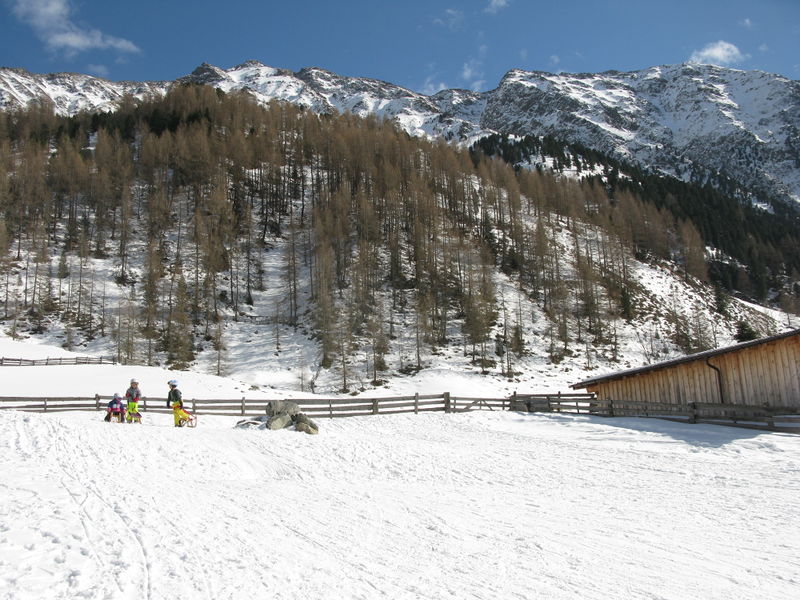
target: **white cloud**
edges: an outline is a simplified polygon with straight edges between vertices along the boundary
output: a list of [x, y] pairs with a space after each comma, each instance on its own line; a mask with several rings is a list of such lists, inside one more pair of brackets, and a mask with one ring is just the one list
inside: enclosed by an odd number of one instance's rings
[[132, 53], [141, 52], [133, 42], [125, 39], [107, 35], [100, 31], [76, 25], [71, 18], [72, 8], [69, 0], [10, 0], [11, 8], [14, 15], [21, 21], [32, 27], [37, 36], [43, 41], [49, 50], [63, 52], [70, 56], [92, 49], [113, 49], [121, 52]]
[[561, 60], [559, 56], [554, 54], [550, 56], [549, 60], [551, 65], [558, 66], [556, 65], [560, 64]]
[[477, 60], [472, 59], [465, 63], [462, 68], [462, 73], [461, 75], [464, 80], [472, 80], [475, 76], [479, 76], [479, 69], [480, 65]]
[[108, 77], [109, 73], [109, 69], [106, 66], [97, 64], [90, 64], [86, 66], [87, 72], [97, 75], [101, 77]]
[[444, 26], [452, 30], [460, 29], [464, 21], [464, 12], [454, 9], [446, 9], [443, 17], [434, 19], [434, 24]]
[[[478, 59], [473, 58], [463, 64], [461, 75], [462, 79], [467, 82], [467, 86], [474, 91], [480, 91], [485, 85], [486, 81], [484, 78], [483, 65], [483, 61]], [[481, 56], [485, 56], [485, 46], [481, 46], [480, 51]]]
[[722, 40], [706, 45], [702, 50], [694, 51], [689, 59], [691, 63], [713, 64], [721, 66], [735, 64], [741, 62], [747, 58], [736, 46], [728, 42]]
[[764, 43], [759, 46], [759, 51], [764, 52], [764, 53], [769, 51], [769, 46], [765, 43]]
[[740, 23], [741, 26], [746, 28], [748, 29], [752, 29], [753, 25], [753, 24], [750, 18], [744, 18]]
[[490, 0], [488, 6], [483, 11], [493, 14], [497, 14], [500, 10], [508, 7], [510, 0]]
[[435, 75], [432, 75], [427, 77], [420, 90], [421, 93], [427, 95], [432, 95], [438, 92], [450, 88], [444, 82], [438, 81], [437, 83]]

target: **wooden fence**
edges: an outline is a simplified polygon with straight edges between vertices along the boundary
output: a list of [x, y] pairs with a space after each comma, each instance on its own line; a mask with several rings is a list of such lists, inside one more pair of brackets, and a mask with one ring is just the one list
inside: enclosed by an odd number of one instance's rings
[[116, 364], [116, 360], [112, 357], [87, 357], [50, 357], [43, 359], [30, 359], [16, 358], [0, 357], [0, 366], [40, 366], [63, 365], [87, 365], [110, 364]]
[[[337, 398], [311, 398], [289, 399], [299, 405], [304, 413], [311, 417], [339, 418], [357, 416], [433, 412], [453, 413], [474, 410], [511, 410], [513, 398], [485, 398], [454, 396], [446, 392], [441, 394], [372, 398], [351, 397]], [[104, 410], [111, 396], [97, 395], [91, 398], [82, 397], [19, 398], [13, 397], [0, 397], [0, 409], [12, 409], [36, 412], [55, 412], [89, 410]], [[236, 399], [183, 399], [187, 409], [199, 415], [244, 416], [264, 415], [268, 400], [242, 398]], [[151, 398], [143, 397], [139, 405], [141, 412], [162, 413], [171, 413], [164, 398]], [[591, 394], [572, 394], [564, 396], [551, 396], [562, 398], [565, 412], [576, 403], [587, 403], [595, 397]]]
[[[773, 407], [750, 405], [695, 403], [683, 405], [652, 402], [627, 402], [597, 399], [594, 394], [572, 393], [514, 395], [508, 398], [483, 398], [454, 396], [446, 392], [442, 394], [371, 398], [350, 397], [340, 398], [311, 398], [289, 399], [299, 405], [304, 413], [313, 418], [337, 418], [357, 416], [433, 412], [455, 413], [476, 410], [504, 410], [589, 415], [607, 417], [653, 417], [689, 423], [711, 423], [800, 433], [800, 415], [796, 407]], [[111, 397], [97, 395], [92, 398], [80, 397], [23, 398], [0, 397], [0, 408], [36, 412], [51, 412], [104, 410]], [[268, 400], [243, 398], [236, 399], [184, 399], [187, 410], [200, 415], [239, 416], [258, 416], [264, 414]], [[171, 413], [164, 398], [145, 398], [139, 403], [142, 413]]]
[[609, 417], [652, 417], [690, 423], [707, 423], [766, 429], [800, 433], [800, 412], [797, 407], [780, 406], [704, 403], [695, 402], [686, 404], [655, 402], [616, 401], [612, 399], [599, 400], [593, 394], [588, 394], [589, 400], [566, 395], [534, 395], [516, 395], [511, 397], [511, 410], [534, 412], [553, 412], [577, 414], [586, 414]]

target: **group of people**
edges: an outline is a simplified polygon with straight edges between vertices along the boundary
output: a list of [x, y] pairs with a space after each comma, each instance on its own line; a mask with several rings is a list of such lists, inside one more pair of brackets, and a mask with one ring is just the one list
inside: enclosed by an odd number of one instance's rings
[[130, 386], [126, 392], [124, 397], [118, 393], [114, 393], [112, 400], [107, 404], [107, 413], [105, 419], [108, 422], [112, 421], [132, 423], [136, 422], [141, 424], [141, 415], [139, 412], [138, 404], [141, 399], [141, 392], [138, 380], [130, 379]]
[[[132, 423], [141, 423], [141, 415], [139, 411], [139, 402], [142, 397], [138, 379], [130, 379], [130, 386], [126, 392], [124, 398], [117, 393], [114, 394], [112, 400], [108, 403], [105, 421], [109, 422], [113, 421]], [[194, 417], [184, 409], [181, 392], [178, 388], [178, 381], [173, 379], [167, 382], [170, 389], [167, 398], [167, 408], [172, 408], [175, 428], [194, 423]]]

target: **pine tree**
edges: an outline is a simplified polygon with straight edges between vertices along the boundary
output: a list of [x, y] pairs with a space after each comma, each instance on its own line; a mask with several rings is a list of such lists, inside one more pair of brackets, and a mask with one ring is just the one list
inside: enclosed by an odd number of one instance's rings
[[378, 377], [378, 373], [387, 369], [388, 365], [386, 364], [385, 357], [389, 350], [389, 340], [384, 327], [382, 310], [378, 308], [368, 321], [367, 330], [370, 342], [372, 354], [372, 385], [378, 385], [381, 383]]
[[146, 251], [143, 288], [143, 298], [144, 306], [142, 310], [142, 325], [141, 334], [145, 341], [146, 347], [146, 362], [149, 366], [154, 364], [154, 357], [155, 345], [159, 336], [158, 322], [159, 308], [159, 282], [163, 275], [163, 267], [159, 250], [155, 239], [150, 239]]
[[218, 321], [214, 332], [213, 341], [213, 348], [216, 352], [215, 373], [218, 376], [225, 376], [225, 366], [227, 354], [227, 346], [225, 343], [222, 322]]
[[182, 274], [178, 276], [175, 297], [175, 304], [169, 316], [168, 336], [165, 341], [168, 365], [175, 369], [186, 369], [194, 359], [193, 340], [190, 312], [190, 301], [186, 282]]
[[691, 221], [684, 221], [680, 226], [679, 232], [682, 244], [682, 250], [684, 267], [686, 273], [704, 282], [708, 280], [708, 271], [705, 253], [705, 245], [699, 232]]
[[0, 279], [4, 279], [3, 314], [4, 318], [7, 318], [9, 314], [9, 305], [10, 277], [11, 271], [9, 267], [8, 251], [9, 243], [9, 237], [5, 219], [0, 215]]

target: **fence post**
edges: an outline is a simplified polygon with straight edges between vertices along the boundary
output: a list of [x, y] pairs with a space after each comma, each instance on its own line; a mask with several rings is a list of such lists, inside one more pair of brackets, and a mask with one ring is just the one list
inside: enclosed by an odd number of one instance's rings
[[147, 398], [143, 396], [142, 399], [142, 412], [146, 412], [147, 408]]
[[372, 407], [372, 413], [377, 415], [379, 411], [379, 407], [378, 398], [374, 398], [372, 402], [373, 406]]
[[241, 415], [244, 416], [245, 414], [245, 397], [242, 397], [241, 400]]
[[608, 407], [610, 417], [614, 417], [615, 416], [614, 411], [613, 397], [609, 397], [609, 409]]
[[450, 413], [451, 411], [450, 398], [450, 393], [446, 391], [443, 395], [444, 405], [444, 409], [446, 413]]
[[195, 413], [196, 411], [196, 402], [194, 398], [193, 397], [191, 401], [192, 403], [192, 412]]
[[47, 398], [44, 398], [44, 412], [47, 412], [48, 406]]
[[95, 395], [96, 405], [96, 410], [99, 410], [100, 408], [100, 398], [99, 394], [96, 393]]
[[332, 401], [333, 400], [329, 399], [329, 418], [331, 419], [333, 418], [332, 409]]
[[414, 413], [418, 415], [419, 403], [419, 393], [415, 391], [414, 402]]
[[689, 412], [689, 422], [692, 423], [696, 423], [697, 421], [697, 413], [696, 402], [692, 402], [688, 404]]

